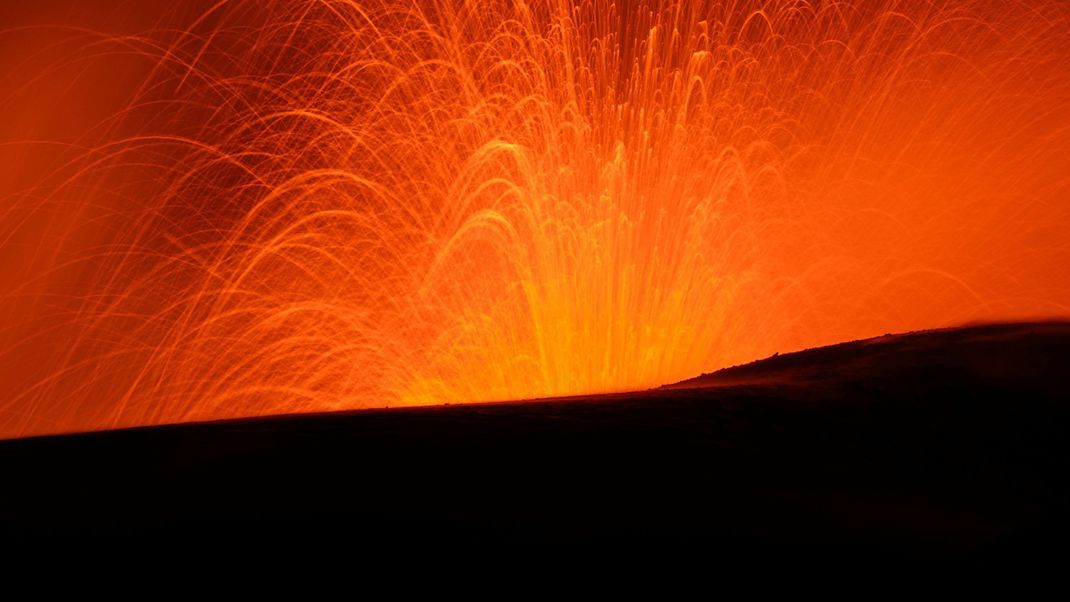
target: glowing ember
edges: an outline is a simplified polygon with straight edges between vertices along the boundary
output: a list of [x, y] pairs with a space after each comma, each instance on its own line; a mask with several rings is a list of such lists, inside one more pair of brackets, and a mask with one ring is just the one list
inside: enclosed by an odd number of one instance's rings
[[[1070, 45], [1070, 6], [1061, 1], [729, 1], [234, 1], [191, 3], [137, 25], [125, 16], [67, 19], [117, 34], [66, 28], [11, 28], [3, 34], [4, 109], [12, 120], [0, 130], [0, 194], [0, 316], [0, 436], [281, 412], [522, 398], [624, 390], [660, 385], [769, 353], [880, 333], [983, 319], [1060, 314], [1070, 312]], [[11, 18], [15, 24], [58, 19], [31, 14]]]

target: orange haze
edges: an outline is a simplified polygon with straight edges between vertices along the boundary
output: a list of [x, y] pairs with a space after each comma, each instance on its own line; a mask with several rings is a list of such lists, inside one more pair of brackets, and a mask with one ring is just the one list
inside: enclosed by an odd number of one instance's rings
[[1070, 6], [1062, 0], [773, 0], [221, 0], [4, 2], [0, 20], [0, 437], [286, 412], [553, 396], [651, 387], [771, 353], [877, 334], [980, 320], [1066, 315], [1070, 309]]

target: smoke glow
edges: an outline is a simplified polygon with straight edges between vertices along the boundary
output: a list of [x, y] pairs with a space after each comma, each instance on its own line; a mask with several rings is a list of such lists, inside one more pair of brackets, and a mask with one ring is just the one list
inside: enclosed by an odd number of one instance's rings
[[530, 398], [654, 387], [772, 353], [908, 329], [1070, 313], [1070, 3], [1056, 0], [770, 0], [244, 0], [148, 2], [58, 0], [0, 11], [0, 317], [0, 436], [302, 411]]

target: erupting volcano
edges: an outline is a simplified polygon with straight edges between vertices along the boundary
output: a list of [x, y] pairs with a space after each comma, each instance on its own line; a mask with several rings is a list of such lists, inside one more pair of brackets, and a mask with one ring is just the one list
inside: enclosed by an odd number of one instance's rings
[[647, 389], [780, 352], [894, 332], [984, 320], [1056, 316], [1070, 313], [1070, 4], [1060, 0], [847, 0], [341, 0], [125, 2], [59, 0], [0, 8], [0, 162], [0, 437], [284, 413], [538, 398]]

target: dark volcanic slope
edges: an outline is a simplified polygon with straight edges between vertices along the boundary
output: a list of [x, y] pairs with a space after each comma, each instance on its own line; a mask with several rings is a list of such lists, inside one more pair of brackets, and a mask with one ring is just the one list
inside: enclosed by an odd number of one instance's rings
[[943, 383], [953, 386], [1004, 387], [1019, 391], [1040, 394], [1053, 391], [1054, 381], [1070, 367], [1070, 321], [1020, 324], [990, 324], [959, 328], [888, 335], [771, 357], [748, 364], [729, 368], [663, 387], [667, 389], [677, 389], [746, 384], [795, 384], [828, 389], [831, 394], [849, 383], [863, 381], [888, 387], [889, 393], [899, 395], [905, 379], [912, 379], [927, 392]]
[[166, 427], [0, 442], [0, 469], [6, 489], [0, 499], [0, 535], [29, 542], [64, 540], [65, 544], [124, 541], [172, 549], [185, 547], [300, 550], [309, 545], [341, 545], [348, 549], [455, 549], [488, 542], [598, 543], [653, 552], [685, 546], [707, 555], [747, 559], [835, 553], [859, 560], [883, 553], [933, 559], [995, 560], [1038, 556], [1043, 544], [1064, 544], [1068, 533], [1070, 389], [1070, 324], [1053, 323], [986, 326], [885, 337], [776, 357], [651, 392], [581, 399], [289, 417]]

